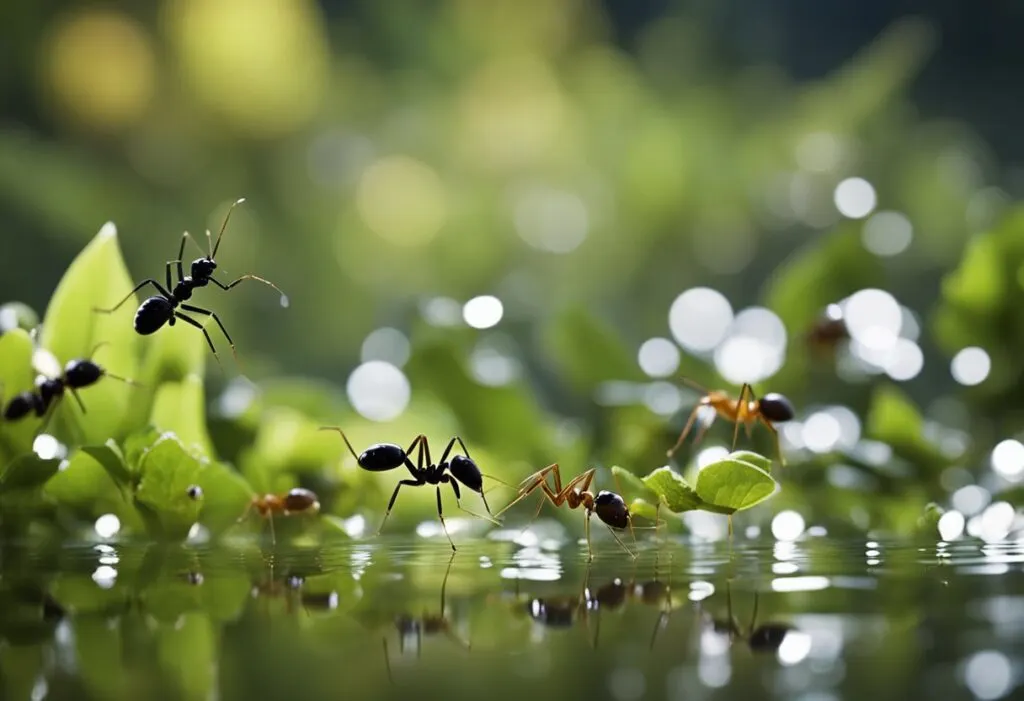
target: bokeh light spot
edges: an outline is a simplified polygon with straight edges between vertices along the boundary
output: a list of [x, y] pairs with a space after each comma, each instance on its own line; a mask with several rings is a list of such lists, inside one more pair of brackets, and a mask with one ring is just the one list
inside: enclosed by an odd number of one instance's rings
[[964, 683], [973, 694], [981, 701], [991, 701], [1005, 695], [1010, 689], [1013, 682], [1013, 669], [1010, 660], [1001, 652], [993, 650], [984, 650], [974, 654], [969, 658], [964, 666], [963, 675]]
[[900, 212], [890, 211], [879, 211], [874, 214], [866, 221], [862, 230], [862, 240], [866, 249], [875, 255], [885, 257], [898, 255], [907, 249], [911, 244], [913, 236], [913, 227], [908, 217]]
[[372, 360], [380, 360], [385, 361], [400, 368], [405, 365], [410, 356], [410, 344], [406, 336], [399, 330], [388, 327], [383, 327], [375, 330], [366, 337], [361, 347], [361, 361], [365, 363]]
[[542, 186], [530, 186], [519, 191], [515, 199], [513, 217], [517, 233], [528, 245], [539, 250], [556, 254], [566, 254], [575, 250], [586, 238], [589, 226], [589, 217], [586, 205], [579, 195]]
[[773, 518], [771, 526], [772, 533], [775, 538], [780, 541], [796, 541], [805, 530], [805, 522], [803, 517], [798, 512], [791, 510], [785, 510], [780, 512]]
[[898, 338], [889, 356], [889, 360], [886, 365], [885, 370], [891, 379], [898, 381], [906, 381], [914, 378], [922, 371], [924, 363], [924, 356], [920, 347], [913, 341], [903, 338]]
[[940, 518], [937, 525], [940, 537], [943, 541], [950, 542], [957, 539], [963, 534], [966, 523], [964, 515], [959, 512], [954, 510], [945, 512]]
[[731, 304], [719, 291], [705, 287], [694, 287], [680, 294], [673, 302], [669, 311], [669, 325], [672, 335], [680, 345], [689, 350], [700, 353], [709, 351], [716, 347], [724, 338], [733, 319], [733, 312]]
[[966, 347], [957, 353], [951, 361], [951, 374], [958, 383], [968, 386], [978, 385], [987, 378], [991, 369], [991, 361], [987, 352], [980, 347]]
[[473, 298], [466, 302], [463, 308], [463, 317], [468, 325], [477, 329], [486, 329], [496, 326], [500, 321], [503, 315], [503, 305], [497, 297], [490, 295], [481, 295]]
[[672, 375], [679, 367], [681, 356], [679, 349], [671, 340], [657, 337], [646, 340], [640, 347], [638, 354], [638, 362], [641, 369], [648, 375], [652, 377], [666, 377]]
[[397, 418], [407, 407], [411, 394], [411, 388], [407, 378], [399, 368], [390, 363], [378, 360], [361, 363], [349, 376], [346, 389], [349, 400], [355, 410], [364, 417], [373, 421], [384, 422]]
[[997, 444], [991, 453], [991, 466], [1001, 476], [1012, 481], [1020, 480], [1024, 473], [1024, 444], [1014, 439], [1006, 439]]
[[444, 224], [447, 215], [445, 187], [434, 170], [425, 164], [407, 156], [395, 155], [379, 159], [365, 170], [356, 190], [356, 205], [360, 215], [368, 228], [381, 237], [397, 245], [414, 246], [425, 244], [434, 238]]
[[843, 216], [854, 219], [860, 219], [866, 217], [875, 209], [877, 202], [877, 196], [874, 188], [867, 180], [857, 177], [845, 179], [838, 184], [834, 192], [834, 202], [836, 207]]

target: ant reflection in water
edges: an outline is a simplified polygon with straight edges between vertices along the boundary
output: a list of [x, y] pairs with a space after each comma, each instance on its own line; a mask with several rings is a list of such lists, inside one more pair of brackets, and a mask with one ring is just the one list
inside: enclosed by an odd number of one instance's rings
[[[446, 589], [456, 552], [452, 552], [442, 582], [440, 598], [440, 608], [438, 613], [426, 613], [416, 617], [406, 613], [398, 615], [394, 620], [394, 625], [398, 634], [399, 644], [399, 653], [404, 656], [406, 648], [406, 641], [415, 640], [417, 658], [421, 656], [423, 636], [444, 635], [467, 651], [471, 650], [471, 644], [458, 636], [452, 629], [451, 623], [446, 616]], [[393, 681], [387, 637], [382, 640], [386, 667], [389, 680]]]
[[731, 583], [727, 580], [726, 585], [727, 619], [721, 619], [705, 614], [706, 623], [710, 625], [715, 632], [728, 636], [730, 643], [741, 640], [754, 652], [774, 652], [778, 650], [788, 634], [797, 630], [793, 625], [777, 622], [770, 622], [759, 625], [756, 624], [758, 614], [759, 592], [755, 590], [753, 596], [753, 608], [749, 626], [745, 630], [733, 614], [731, 590]]

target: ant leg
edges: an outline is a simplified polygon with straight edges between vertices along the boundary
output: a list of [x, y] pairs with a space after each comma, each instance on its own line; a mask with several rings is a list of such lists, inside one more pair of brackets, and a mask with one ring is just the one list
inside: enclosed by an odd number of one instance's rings
[[70, 392], [76, 401], [80, 408], [83, 414], [87, 413], [86, 408], [79, 395], [76, 389], [72, 388], [68, 388]]
[[502, 523], [496, 519], [490, 516], [485, 516], [468, 509], [461, 505], [461, 495], [457, 480], [452, 477], [449, 482], [455, 495], [457, 503], [457, 508], [477, 518], [487, 520], [498, 526], [502, 525]]
[[443, 516], [440, 485], [436, 486], [436, 498], [438, 514], [444, 532], [449, 541], [454, 554], [456, 547], [450, 536]]
[[402, 480], [397, 485], [390, 500], [383, 520], [376, 534], [379, 536], [389, 516], [398, 495], [400, 489], [402, 485], [413, 486], [419, 486], [426, 483], [422, 481], [408, 480]]
[[274, 523], [273, 513], [268, 512], [268, 521], [270, 533], [271, 535], [272, 547], [276, 547], [276, 537]]
[[140, 290], [147, 285], [152, 285], [160, 294], [166, 298], [171, 299], [171, 293], [160, 286], [156, 280], [150, 278], [145, 280], [140, 283], [117, 304], [113, 307], [108, 309], [94, 307], [93, 311], [99, 313], [113, 313], [136, 294]]
[[244, 281], [249, 280], [260, 282], [276, 290], [280, 295], [281, 306], [285, 307], [289, 306], [289, 298], [280, 288], [270, 281], [258, 276], [251, 274], [245, 274], [230, 283], [225, 284], [211, 276], [210, 281], [225, 291], [227, 291]]
[[421, 451], [425, 453], [425, 462], [428, 469], [434, 465], [431, 458], [428, 440], [426, 436], [421, 434], [420, 439], [420, 447]]
[[737, 441], [741, 423], [746, 424], [747, 417], [749, 416], [749, 407], [746, 402], [746, 398], [748, 391], [752, 394], [752, 389], [749, 383], [743, 383], [737, 402], [737, 407], [733, 441], [731, 450], [735, 451]]
[[585, 514], [585, 533], [588, 550], [588, 563], [593, 561], [594, 557], [591, 543], [590, 530], [590, 522], [591, 512], [587, 511]]
[[557, 463], [541, 470], [526, 478], [519, 490], [518, 496], [508, 504], [493, 515], [498, 516], [532, 493], [544, 483], [547, 475], [553, 468], [557, 468]]
[[703, 403], [698, 403], [691, 412], [687, 421], [675, 444], [667, 451], [666, 456], [671, 459], [675, 452], [680, 448], [693, 426], [699, 411], [704, 405]]
[[394, 681], [390, 664], [389, 657], [387, 642], [386, 637], [382, 637], [385, 664], [387, 673], [388, 679], [391, 684], [394, 684]]
[[220, 359], [214, 346], [211, 338], [204, 326], [197, 321], [179, 312], [175, 312], [175, 317], [201, 330], [205, 337], [207, 342], [219, 365], [221, 365]]
[[453, 437], [449, 442], [444, 450], [440, 459], [439, 463], [443, 463], [446, 462], [453, 447], [456, 441], [457, 437]]
[[234, 343], [216, 313], [202, 308], [190, 305], [182, 304], [181, 308], [186, 311], [203, 314], [212, 317], [217, 324], [227, 340], [231, 348], [233, 354], [237, 361], [237, 352]]
[[781, 450], [781, 445], [779, 433], [776, 427], [769, 421], [762, 416], [759, 416], [759, 420], [773, 433], [773, 436], [776, 452], [780, 462], [780, 466], [785, 467], [786, 463], [785, 458]]
[[619, 544], [634, 560], [637, 558], [637, 554], [629, 549], [621, 539], [612, 527], [608, 526], [608, 529]]

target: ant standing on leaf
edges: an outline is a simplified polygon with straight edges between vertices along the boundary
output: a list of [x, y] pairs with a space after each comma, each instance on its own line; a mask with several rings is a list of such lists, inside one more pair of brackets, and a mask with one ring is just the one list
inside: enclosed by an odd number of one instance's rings
[[[735, 424], [732, 448], [735, 449], [739, 433], [739, 428], [742, 423], [749, 439], [754, 424], [759, 422], [766, 426], [773, 434], [777, 454], [781, 464], [786, 465], [781, 449], [778, 432], [774, 424], [792, 420], [795, 416], [795, 411], [789, 400], [783, 395], [776, 393], [769, 393], [759, 400], [755, 397], [753, 389], [749, 383], [743, 383], [738, 399], [733, 399], [725, 392], [720, 390], [710, 391], [687, 378], [681, 378], [684, 382], [704, 395], [692, 411], [674, 446], [666, 452], [670, 459], [681, 445], [692, 428], [700, 410], [706, 407], [713, 408], [716, 414]], [[702, 425], [693, 444], [698, 443], [712, 423], [713, 418]]]
[[273, 494], [255, 495], [249, 503], [238, 522], [243, 521], [254, 508], [259, 515], [268, 521], [273, 545], [277, 543], [273, 522], [273, 515], [288, 516], [298, 514], [316, 515], [320, 510], [320, 504], [318, 496], [310, 490], [302, 488], [294, 488], [283, 494]]
[[[362, 469], [372, 472], [385, 472], [405, 466], [412, 475], [412, 479], [401, 480], [396, 487], [388, 504], [385, 515], [377, 534], [381, 532], [390, 514], [402, 486], [436, 486], [438, 518], [454, 552], [456, 548], [449, 534], [443, 516], [441, 498], [441, 485], [449, 483], [455, 495], [458, 508], [478, 518], [485, 518], [500, 525], [491, 514], [483, 490], [483, 474], [469, 453], [461, 438], [457, 435], [449, 441], [438, 463], [432, 461], [427, 437], [421, 434], [414, 439], [407, 450], [403, 450], [399, 445], [388, 443], [373, 444], [361, 454], [357, 454], [344, 432], [339, 427], [325, 426], [318, 430], [336, 431], [341, 436], [350, 452]], [[481, 495], [488, 516], [480, 515], [462, 507], [460, 484]], [[449, 456], [457, 441], [464, 454]], [[411, 462], [410, 455], [419, 446], [416, 466]]]
[[[585, 513], [585, 525], [589, 560], [594, 560], [590, 537], [590, 517], [596, 513], [600, 520], [606, 524], [618, 543], [631, 557], [636, 558], [636, 554], [625, 545], [614, 529], [630, 529], [635, 544], [635, 533], [633, 528], [632, 517], [628, 507], [620, 495], [607, 491], [600, 491], [596, 496], [588, 490], [596, 472], [596, 468], [590, 469], [573, 478], [563, 488], [558, 463], [554, 463], [525, 478], [521, 483], [516, 498], [494, 515], [499, 515], [538, 489], [542, 490], [546, 499], [556, 507], [567, 505], [571, 510], [583, 506]], [[545, 500], [541, 500], [531, 522], [538, 516]], [[554, 487], [549, 486], [547, 479], [548, 474], [553, 474]]]
[[[289, 303], [288, 297], [272, 282], [251, 274], [245, 274], [227, 285], [212, 276], [218, 267], [215, 258], [233, 209], [246, 200], [242, 198], [234, 202], [230, 207], [214, 244], [210, 231], [206, 231], [209, 247], [209, 254], [191, 262], [190, 275], [184, 275], [182, 262], [186, 240], [193, 240], [187, 231], [183, 234], [177, 259], [165, 263], [166, 288], [150, 277], [138, 284], [128, 295], [112, 308], [107, 309], [93, 308], [97, 313], [112, 313], [118, 309], [146, 285], [151, 285], [160, 293], [144, 300], [136, 312], [133, 323], [135, 331], [140, 335], [151, 335], [165, 325], [172, 326], [180, 320], [201, 330], [218, 363], [220, 359], [208, 332], [202, 324], [178, 310], [212, 317], [226, 338], [236, 359], [237, 353], [233, 341], [215, 312], [186, 303], [191, 297], [195, 289], [205, 287], [211, 283], [226, 291], [246, 280], [253, 280], [266, 284], [281, 294], [281, 305], [286, 308]], [[172, 278], [172, 265], [176, 265], [178, 283], [174, 284]]]
[[104, 342], [95, 346], [88, 358], [71, 360], [59, 371], [59, 361], [48, 351], [38, 348], [33, 355], [33, 363], [40, 374], [35, 378], [35, 390], [22, 392], [14, 396], [3, 409], [3, 418], [8, 421], [17, 421], [33, 413], [38, 417], [45, 419], [39, 430], [40, 434], [46, 428], [58, 404], [67, 391], [73, 396], [84, 415], [86, 408], [77, 391], [95, 385], [102, 377], [109, 377], [131, 385], [139, 386], [136, 381], [110, 373], [96, 363], [91, 359], [99, 348], [108, 344]]

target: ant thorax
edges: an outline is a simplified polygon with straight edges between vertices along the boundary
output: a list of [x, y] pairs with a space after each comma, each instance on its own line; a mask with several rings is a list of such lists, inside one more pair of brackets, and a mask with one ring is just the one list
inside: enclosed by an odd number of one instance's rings
[[594, 496], [588, 491], [581, 492], [577, 489], [575, 487], [569, 495], [570, 508], [576, 508], [582, 504], [587, 511], [594, 511]]
[[272, 494], [254, 497], [253, 504], [262, 517], [266, 517], [272, 512], [280, 510], [281, 504], [280, 498]]

